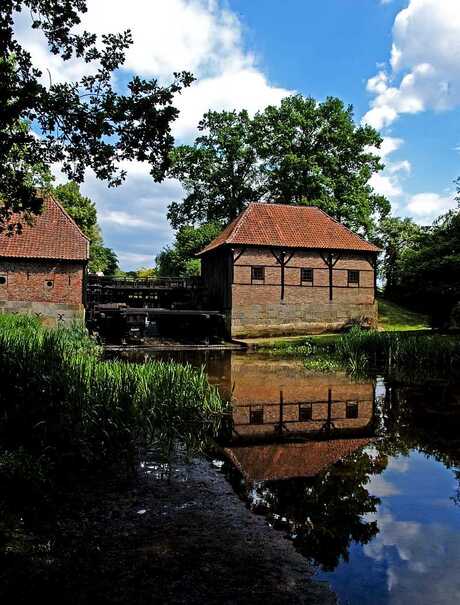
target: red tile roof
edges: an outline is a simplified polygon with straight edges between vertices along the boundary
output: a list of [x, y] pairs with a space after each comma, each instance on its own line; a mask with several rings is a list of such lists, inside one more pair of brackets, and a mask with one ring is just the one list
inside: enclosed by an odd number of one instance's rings
[[226, 448], [225, 451], [232, 461], [249, 481], [264, 481], [284, 479], [296, 477], [313, 477], [337, 462], [359, 449], [368, 445], [372, 440], [365, 438], [356, 438], [354, 439], [338, 439], [326, 441], [311, 441], [304, 443], [279, 444], [255, 446], [242, 446]]
[[265, 203], [251, 203], [242, 213], [223, 230], [221, 234], [203, 249], [198, 255], [203, 254], [225, 244], [236, 245], [246, 245], [314, 249], [325, 249], [379, 252], [379, 248], [361, 238], [317, 207], [288, 205]]
[[[47, 197], [43, 202], [43, 208], [42, 213], [34, 217], [32, 226], [22, 221], [22, 232], [18, 234], [8, 235], [4, 232], [0, 232], [0, 257], [21, 258], [38, 258], [87, 261], [88, 257], [89, 240], [80, 230], [76, 224], [59, 203], [53, 197]], [[11, 219], [12, 223], [21, 222], [21, 215], [14, 215]]]

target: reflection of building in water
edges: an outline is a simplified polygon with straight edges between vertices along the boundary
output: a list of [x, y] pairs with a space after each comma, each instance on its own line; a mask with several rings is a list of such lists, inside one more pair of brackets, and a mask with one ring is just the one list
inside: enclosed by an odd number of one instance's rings
[[322, 375], [312, 375], [306, 372], [301, 363], [253, 356], [233, 356], [230, 371], [232, 398], [233, 436], [226, 452], [236, 468], [242, 472], [248, 482], [260, 482], [299, 477], [314, 477], [338, 461], [368, 444], [374, 433], [374, 407], [375, 395], [373, 382], [354, 382], [344, 374]]
[[345, 433], [352, 432], [356, 436], [369, 436], [373, 430], [374, 402], [374, 386], [372, 382], [355, 383], [344, 375], [309, 375], [300, 364], [283, 362], [278, 360], [254, 360], [234, 357], [231, 367], [234, 441], [242, 440], [272, 440], [284, 436], [312, 436], [317, 433]]
[[270, 481], [298, 477], [313, 477], [320, 473], [339, 460], [351, 454], [358, 449], [367, 445], [371, 439], [361, 438], [350, 438], [348, 439], [335, 439], [316, 441], [312, 440], [304, 443], [290, 443], [231, 447], [226, 449], [227, 454], [234, 465], [243, 475], [247, 481], [252, 482]]

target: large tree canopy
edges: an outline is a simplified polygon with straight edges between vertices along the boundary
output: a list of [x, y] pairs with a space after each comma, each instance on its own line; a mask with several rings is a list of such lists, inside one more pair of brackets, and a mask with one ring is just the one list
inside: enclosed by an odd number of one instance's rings
[[196, 224], [217, 221], [227, 222], [239, 214], [249, 202], [261, 200], [266, 191], [260, 168], [253, 121], [246, 110], [240, 111], [207, 112], [197, 127], [201, 134], [196, 139], [194, 145], [183, 145], [176, 148], [172, 155], [172, 167], [170, 175], [180, 180], [187, 194], [182, 202], [173, 202], [169, 208], [168, 217], [174, 229], [189, 223]]
[[[112, 73], [123, 65], [126, 50], [132, 42], [130, 32], [103, 35], [101, 41], [88, 31], [76, 32], [74, 27], [80, 25], [80, 14], [86, 11], [86, 0], [3, 0], [0, 4], [0, 198], [0, 228], [13, 212], [25, 210], [37, 211], [41, 205], [35, 187], [44, 185], [42, 171], [54, 163], [59, 163], [67, 177], [80, 183], [88, 166], [92, 168], [98, 178], [107, 180], [110, 185], [119, 185], [126, 176], [119, 163], [125, 160], [145, 161], [150, 164], [152, 177], [159, 182], [170, 164], [169, 155], [174, 142], [169, 127], [179, 112], [172, 104], [174, 94], [193, 80], [187, 72], [176, 74], [170, 86], [160, 86], [156, 79], [146, 80], [136, 76], [128, 83], [124, 95], [114, 91]], [[42, 30], [47, 39], [50, 52], [67, 61], [73, 57], [94, 66], [90, 74], [75, 82], [45, 83], [42, 72], [32, 63], [31, 55], [23, 48], [15, 35], [14, 15], [24, 11], [31, 15], [31, 28]], [[31, 131], [31, 125], [38, 134]]]
[[351, 107], [346, 107], [339, 99], [329, 98], [322, 103], [298, 95], [285, 98], [279, 106], [270, 106], [252, 118], [245, 112], [208, 112], [200, 123], [200, 135], [192, 145], [182, 145], [172, 155], [171, 175], [180, 180], [186, 191], [184, 201], [170, 204], [168, 216], [174, 228], [191, 223], [197, 224], [217, 220], [229, 223], [250, 201], [261, 200], [291, 204], [306, 203], [319, 206], [347, 226], [368, 236], [373, 233], [375, 216], [386, 216], [391, 208], [389, 202], [373, 190], [369, 182], [372, 175], [383, 168], [380, 157], [371, 150], [380, 146], [382, 140], [378, 132], [368, 126], [355, 126]]

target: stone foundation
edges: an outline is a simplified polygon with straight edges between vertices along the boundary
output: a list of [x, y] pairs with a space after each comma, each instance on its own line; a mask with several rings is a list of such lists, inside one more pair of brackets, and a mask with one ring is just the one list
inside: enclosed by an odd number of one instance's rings
[[50, 326], [54, 326], [64, 324], [68, 324], [76, 320], [84, 321], [85, 311], [83, 304], [74, 304], [43, 302], [15, 301], [0, 301], [0, 313], [25, 314], [29, 314], [38, 317], [43, 324]]
[[377, 302], [361, 304], [354, 304], [339, 302], [328, 302], [323, 304], [301, 304], [293, 305], [280, 303], [276, 304], [260, 304], [233, 308], [231, 317], [232, 323], [232, 337], [256, 337], [313, 334], [331, 331], [339, 331], [351, 321], [354, 321], [377, 328], [378, 316], [378, 309]]

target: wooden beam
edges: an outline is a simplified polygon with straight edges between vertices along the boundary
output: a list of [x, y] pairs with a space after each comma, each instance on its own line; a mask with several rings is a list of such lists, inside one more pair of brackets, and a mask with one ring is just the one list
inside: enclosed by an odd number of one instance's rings
[[280, 266], [280, 270], [281, 276], [280, 275], [281, 285], [281, 300], [284, 300], [285, 290], [285, 267], [290, 261], [293, 257], [296, 251], [292, 251], [286, 258], [286, 251], [282, 249], [278, 255], [271, 247], [270, 251], [273, 256], [277, 262]]

